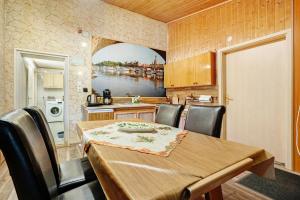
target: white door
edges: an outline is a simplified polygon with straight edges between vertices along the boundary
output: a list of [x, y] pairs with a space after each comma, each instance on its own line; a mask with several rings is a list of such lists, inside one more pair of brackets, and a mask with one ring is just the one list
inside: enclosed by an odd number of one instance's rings
[[284, 163], [287, 161], [287, 144], [288, 134], [291, 134], [291, 71], [289, 61], [288, 41], [282, 40], [256, 47], [246, 49], [226, 55], [226, 86], [227, 106], [226, 131], [227, 139], [238, 142], [250, 145], [264, 148], [275, 156], [276, 161]]

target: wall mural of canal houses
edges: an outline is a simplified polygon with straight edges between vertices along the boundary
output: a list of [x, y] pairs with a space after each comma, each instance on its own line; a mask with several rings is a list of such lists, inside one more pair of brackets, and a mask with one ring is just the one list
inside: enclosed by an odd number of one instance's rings
[[163, 83], [165, 58], [166, 54], [165, 52], [134, 44], [127, 43], [111, 40], [100, 37], [93, 37], [92, 40], [92, 90], [101, 96], [104, 89], [110, 89], [113, 96], [133, 96], [156, 97], [166, 96], [166, 93]]

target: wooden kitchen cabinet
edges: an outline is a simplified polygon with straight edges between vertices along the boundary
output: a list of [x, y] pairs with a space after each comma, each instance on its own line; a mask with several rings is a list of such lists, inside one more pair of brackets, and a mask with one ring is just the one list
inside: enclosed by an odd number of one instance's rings
[[138, 114], [138, 118], [143, 120], [147, 122], [154, 122], [155, 120], [155, 115], [156, 113], [154, 109], [153, 111], [139, 112]]
[[59, 74], [49, 73], [44, 75], [43, 83], [43, 87], [45, 88], [62, 89], [63, 87], [63, 74]]
[[165, 78], [164, 76], [165, 82], [165, 87], [168, 88], [175, 88], [180, 87], [191, 86], [194, 78], [193, 66], [189, 65], [186, 65], [183, 61], [179, 61], [179, 62], [166, 65], [165, 70]]
[[82, 120], [86, 121], [107, 120], [112, 120], [112, 119], [116, 120], [120, 119], [122, 120], [138, 118], [148, 122], [155, 122], [156, 106], [155, 104], [139, 104], [141, 105], [127, 104], [124, 105], [120, 104], [114, 104], [112, 105], [105, 105], [98, 107], [93, 107], [89, 108], [85, 106], [82, 106]]
[[56, 88], [63, 88], [63, 74], [54, 74], [53, 77], [53, 87]]
[[132, 111], [118, 111], [120, 112], [115, 112], [114, 115], [114, 119], [132, 119], [137, 118], [137, 113]]
[[[193, 86], [193, 83], [196, 81], [194, 80], [195, 74], [195, 64], [192, 59], [187, 59], [189, 60], [182, 61], [178, 67], [180, 68], [179, 72], [177, 74], [178, 79], [176, 80], [179, 80], [177, 86], [180, 87]], [[176, 69], [175, 70], [176, 72]]]
[[113, 112], [100, 112], [98, 113], [88, 113], [87, 121], [91, 121], [104, 120], [112, 120], [114, 119], [114, 115]]
[[211, 52], [207, 52], [207, 53], [196, 56], [184, 60], [173, 62], [175, 63], [170, 63], [165, 66], [165, 88], [193, 87], [194, 86], [204, 86], [215, 85], [216, 81], [216, 61], [215, 53]]
[[53, 84], [53, 81], [52, 74], [44, 74], [43, 81], [43, 87], [46, 88], [51, 88]]
[[212, 52], [208, 52], [210, 53], [203, 54], [194, 58], [195, 60], [195, 62], [193, 62], [194, 66], [194, 78], [193, 85], [198, 86], [215, 85], [216, 83], [216, 54]]
[[167, 65], [165, 65], [164, 70], [164, 85], [166, 88], [170, 88], [175, 87], [174, 82], [174, 78], [171, 77], [174, 77], [173, 71], [174, 73], [173, 64], [171, 63]]
[[143, 121], [151, 122], [155, 121], [155, 115], [156, 111], [155, 108], [147, 108], [142, 109], [128, 109], [116, 110], [114, 113], [114, 119], [130, 119], [137, 118], [145, 120]]

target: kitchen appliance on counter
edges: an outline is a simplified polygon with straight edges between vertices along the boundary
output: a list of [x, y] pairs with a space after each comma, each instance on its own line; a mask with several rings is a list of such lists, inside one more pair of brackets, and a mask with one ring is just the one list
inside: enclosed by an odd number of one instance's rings
[[89, 107], [102, 105], [102, 102], [98, 102], [97, 100], [98, 96], [95, 94], [91, 94], [87, 96], [87, 106]]
[[103, 103], [104, 105], [108, 105], [112, 104], [111, 91], [109, 89], [105, 89], [103, 92]]

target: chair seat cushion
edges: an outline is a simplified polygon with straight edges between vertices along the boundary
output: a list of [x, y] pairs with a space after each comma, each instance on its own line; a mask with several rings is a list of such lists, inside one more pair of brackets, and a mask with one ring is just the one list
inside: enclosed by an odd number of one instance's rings
[[92, 168], [90, 163], [87, 158], [83, 158], [81, 159], [77, 159], [64, 162], [59, 165], [60, 178], [60, 182], [58, 187], [59, 191], [59, 193], [61, 193], [79, 186], [92, 181], [97, 180], [97, 178]]
[[77, 188], [73, 189], [58, 196], [58, 200], [100, 200], [106, 200], [105, 195], [98, 181], [95, 181], [88, 183]]

